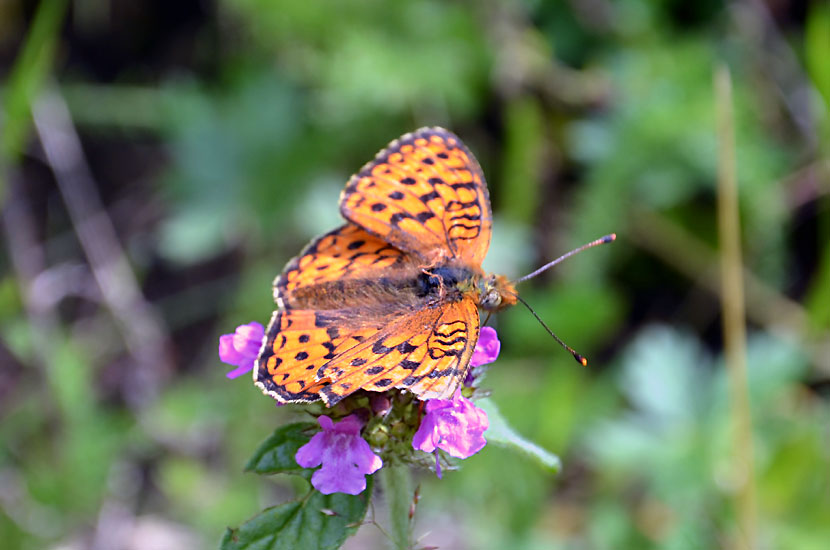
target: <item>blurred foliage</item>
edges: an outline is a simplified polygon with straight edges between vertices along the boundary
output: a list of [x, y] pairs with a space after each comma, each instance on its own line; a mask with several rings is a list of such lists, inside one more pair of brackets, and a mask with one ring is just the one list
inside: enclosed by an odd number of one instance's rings
[[[763, 548], [823, 548], [830, 539], [830, 444], [828, 440], [830, 347], [830, 7], [821, 0], [788, 2], [643, 0], [371, 1], [189, 0], [181, 3], [73, 1], [60, 26], [61, 3], [0, 2], [0, 76], [4, 226], [0, 273], [0, 535], [4, 548], [215, 548], [227, 526], [243, 524], [256, 510], [286, 501], [304, 482], [276, 477], [263, 480], [242, 471], [249, 453], [268, 433], [294, 417], [243, 380], [227, 381], [216, 356], [217, 336], [251, 320], [267, 321], [273, 307], [269, 282], [309, 238], [338, 224], [337, 196], [347, 178], [391, 139], [423, 125], [443, 125], [457, 132], [478, 157], [488, 178], [495, 217], [494, 238], [485, 268], [517, 276], [587, 240], [617, 231], [617, 243], [585, 253], [520, 289], [547, 324], [591, 361], [584, 370], [550, 340], [529, 313], [518, 307], [495, 319], [502, 341], [502, 358], [487, 374], [493, 402], [519, 433], [562, 457], [562, 472], [554, 477], [534, 460], [491, 445], [440, 481], [424, 471], [415, 534], [441, 548], [704, 548], [741, 545], [733, 504], [736, 482], [717, 293], [708, 283], [719, 241], [715, 224], [717, 144], [712, 74], [725, 61], [733, 74], [740, 205], [746, 269], [773, 300], [750, 303], [748, 355], [759, 535]], [[31, 105], [44, 87], [56, 89], [67, 102], [103, 202], [148, 303], [161, 315], [171, 367], [145, 375], [127, 342], [122, 322], [102, 297], [31, 122]], [[384, 547], [383, 533], [367, 523], [346, 548]]]

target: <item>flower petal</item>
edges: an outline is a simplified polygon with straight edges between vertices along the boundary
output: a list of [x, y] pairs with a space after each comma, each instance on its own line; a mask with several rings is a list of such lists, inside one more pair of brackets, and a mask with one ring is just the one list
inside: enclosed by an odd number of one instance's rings
[[500, 350], [500, 342], [498, 339], [496, 330], [491, 327], [486, 326], [481, 328], [478, 340], [472, 356], [470, 362], [471, 367], [477, 367], [494, 362], [498, 357]]
[[435, 439], [434, 435], [436, 430], [435, 419], [435, 415], [430, 415], [428, 412], [424, 417], [418, 429], [414, 435], [412, 443], [413, 448], [427, 452], [433, 452], [435, 449]]
[[323, 455], [327, 441], [326, 432], [324, 431], [314, 435], [309, 442], [299, 448], [295, 455], [296, 462], [303, 468], [312, 468], [321, 465]]
[[323, 494], [329, 494], [337, 492], [357, 495], [366, 488], [365, 475], [375, 473], [382, 465], [382, 459], [374, 453], [370, 446], [360, 435], [363, 423], [357, 415], [352, 414], [335, 423], [330, 417], [323, 415], [317, 418], [322, 430], [296, 452], [295, 459], [301, 467], [315, 467], [322, 464], [321, 468], [312, 475], [312, 485]]
[[245, 364], [240, 366], [233, 370], [228, 372], [225, 376], [230, 379], [234, 379], [251, 371], [253, 367], [253, 364]]
[[355, 470], [350, 470], [342, 468], [328, 467], [325, 466], [312, 474], [312, 486], [323, 494], [342, 493], [354, 495], [360, 494], [366, 487], [366, 480], [364, 475]]
[[319, 424], [324, 431], [330, 431], [334, 429], [334, 424], [330, 417], [325, 415], [321, 415], [318, 419]]
[[231, 334], [220, 335], [219, 346], [219, 357], [222, 362], [235, 365], [238, 359], [238, 355], [233, 345], [234, 335]]
[[371, 474], [378, 470], [382, 466], [382, 462], [381, 458], [373, 453], [368, 443], [360, 437], [356, 437], [351, 439], [349, 447], [349, 457], [360, 472], [367, 474]]
[[483, 434], [489, 426], [486, 413], [460, 394], [456, 393], [452, 400], [429, 400], [425, 408], [426, 413], [413, 439], [413, 447], [426, 452], [433, 452], [437, 447], [457, 458], [468, 458], [482, 449], [487, 444]]
[[219, 354], [220, 360], [238, 368], [226, 374], [227, 378], [235, 378], [253, 369], [264, 335], [264, 327], [256, 321], [237, 327], [235, 333], [220, 336], [219, 345]]
[[363, 423], [357, 415], [352, 414], [346, 417], [345, 417], [334, 427], [334, 431], [353, 435], [358, 435], [363, 425]]

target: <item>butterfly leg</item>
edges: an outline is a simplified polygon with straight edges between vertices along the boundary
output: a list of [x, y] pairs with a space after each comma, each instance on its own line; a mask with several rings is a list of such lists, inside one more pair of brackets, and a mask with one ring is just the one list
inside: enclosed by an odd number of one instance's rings
[[439, 273], [435, 273], [431, 271], [429, 267], [421, 267], [421, 271], [430, 278], [430, 282], [434, 278], [437, 282], [438, 291], [440, 300], [444, 299], [446, 294], [445, 290], [444, 277]]

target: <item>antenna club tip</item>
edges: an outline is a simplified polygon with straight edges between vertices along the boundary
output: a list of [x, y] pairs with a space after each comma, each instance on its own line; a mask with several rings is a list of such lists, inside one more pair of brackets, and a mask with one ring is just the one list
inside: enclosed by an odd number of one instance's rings
[[586, 358], [577, 353], [574, 353], [574, 358], [583, 366], [587, 366], [588, 362]]
[[617, 236], [615, 232], [604, 237], [603, 238], [603, 243], [609, 243], [616, 240]]

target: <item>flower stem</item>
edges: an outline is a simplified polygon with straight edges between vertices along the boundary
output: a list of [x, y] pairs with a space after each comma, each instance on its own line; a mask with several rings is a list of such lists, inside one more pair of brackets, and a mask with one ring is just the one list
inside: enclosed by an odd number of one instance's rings
[[750, 409], [746, 352], [746, 334], [742, 260], [735, 152], [734, 119], [732, 108], [732, 87], [730, 74], [726, 66], [722, 65], [716, 72], [715, 80], [718, 114], [718, 135], [720, 143], [718, 190], [718, 223], [721, 261], [724, 350], [729, 378], [731, 413], [733, 428], [733, 446], [735, 501], [739, 531], [735, 542], [735, 548], [758, 548], [757, 525], [757, 507], [755, 490], [752, 423]]
[[411, 532], [410, 507], [413, 497], [411, 474], [408, 466], [400, 464], [386, 464], [380, 471], [385, 497], [387, 503], [389, 516], [391, 542], [395, 550], [407, 550], [411, 548]]

